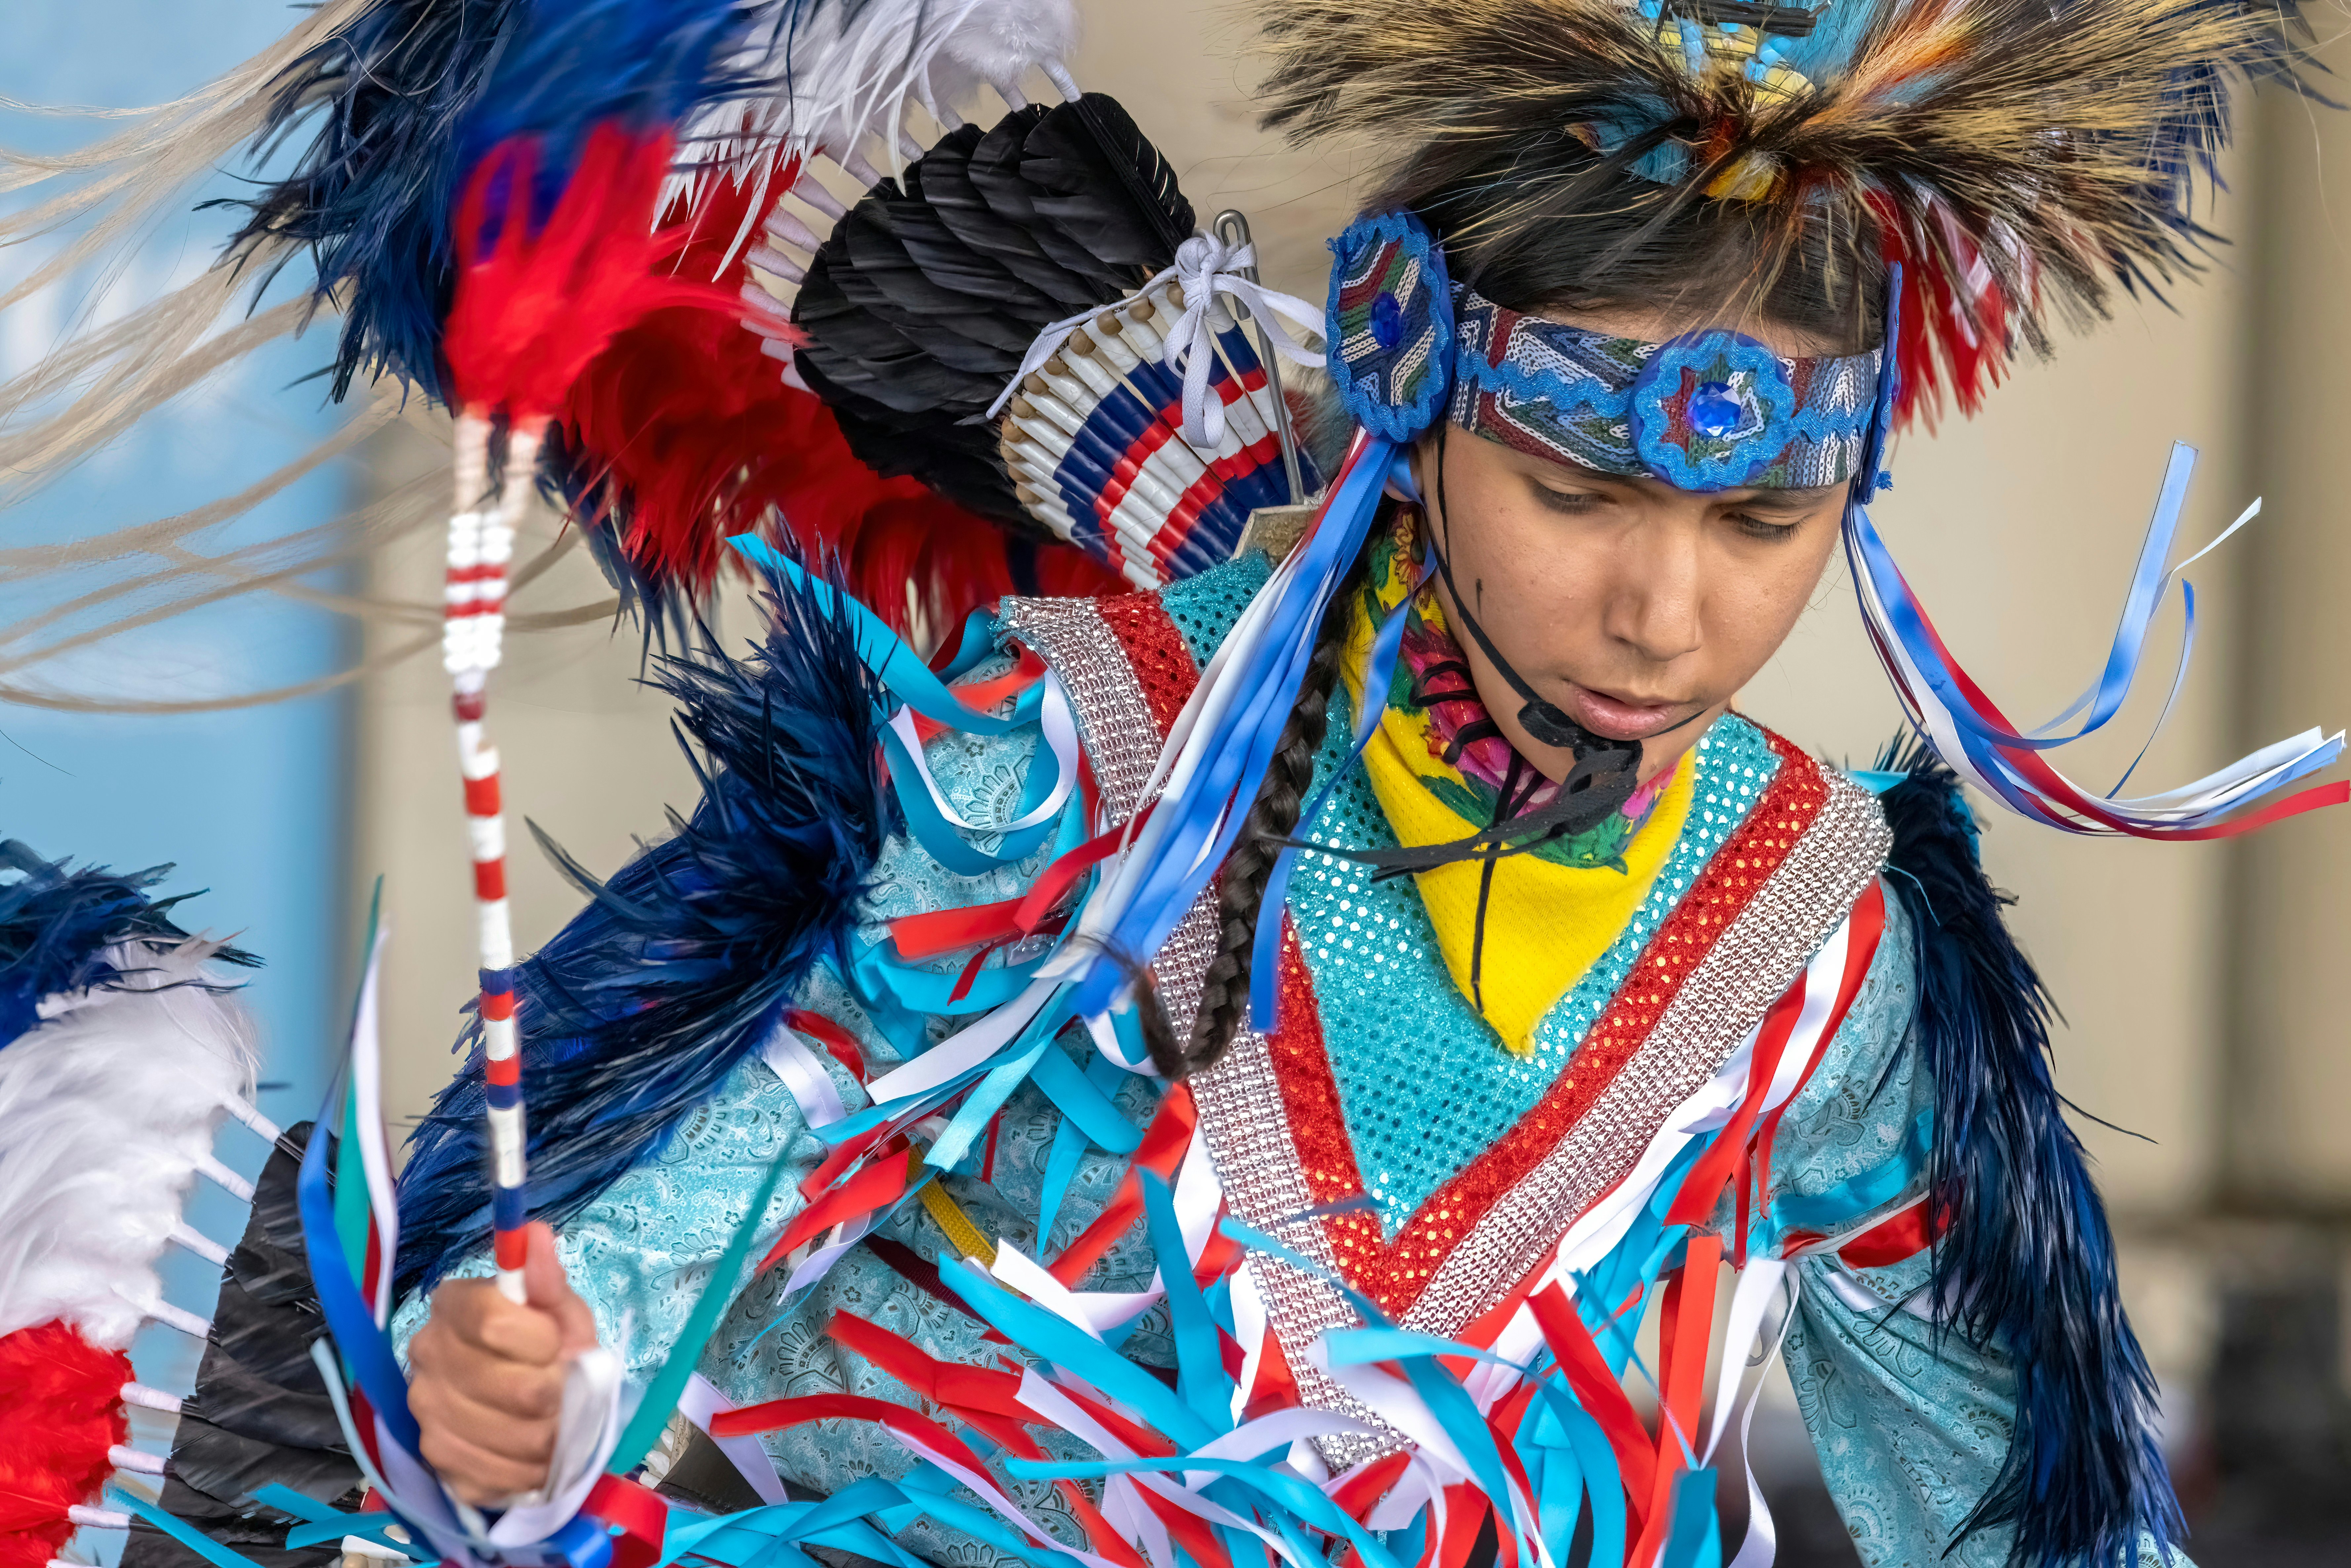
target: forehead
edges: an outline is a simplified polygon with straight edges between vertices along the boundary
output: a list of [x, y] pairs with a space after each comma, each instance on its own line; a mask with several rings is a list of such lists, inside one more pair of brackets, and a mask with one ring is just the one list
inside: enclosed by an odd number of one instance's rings
[[1511, 471], [1552, 483], [1605, 489], [1614, 488], [1658, 496], [1696, 496], [1698, 499], [1762, 508], [1793, 511], [1813, 507], [1842, 494], [1845, 486], [1776, 487], [1753, 486], [1695, 492], [1682, 490], [1653, 476], [1613, 474], [1547, 452], [1529, 450], [1526, 443], [1508, 438], [1508, 432], [1486, 431], [1473, 450], [1482, 452], [1501, 451], [1496, 460]]

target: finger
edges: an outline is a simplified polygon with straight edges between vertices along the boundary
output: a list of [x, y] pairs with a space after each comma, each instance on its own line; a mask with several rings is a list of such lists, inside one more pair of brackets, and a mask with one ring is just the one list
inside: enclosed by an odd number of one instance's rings
[[559, 1255], [554, 1232], [545, 1222], [534, 1221], [526, 1229], [525, 1279], [529, 1306], [553, 1316], [558, 1326], [560, 1354], [568, 1355], [595, 1347], [600, 1338], [592, 1312], [569, 1286]]
[[559, 1362], [533, 1366], [508, 1361], [472, 1348], [439, 1343], [430, 1347], [431, 1354], [420, 1357], [412, 1345], [413, 1388], [423, 1391], [457, 1390], [502, 1420], [551, 1421], [560, 1415], [566, 1371]]
[[438, 1380], [414, 1389], [411, 1406], [422, 1431], [456, 1434], [485, 1451], [543, 1471], [553, 1452], [559, 1426], [552, 1412], [560, 1406], [560, 1380], [528, 1402], [548, 1407], [548, 1414], [521, 1415], [505, 1404], [488, 1402], [486, 1390], [446, 1380]]
[[447, 1427], [436, 1427], [424, 1433], [420, 1445], [424, 1458], [454, 1492], [464, 1500], [476, 1507], [493, 1506], [545, 1484], [547, 1469], [544, 1460], [535, 1465], [492, 1453], [459, 1432]]
[[435, 1291], [429, 1322], [444, 1323], [459, 1342], [530, 1364], [545, 1364], [555, 1360], [561, 1347], [560, 1324], [552, 1315], [507, 1300], [488, 1279], [467, 1279], [445, 1282]]

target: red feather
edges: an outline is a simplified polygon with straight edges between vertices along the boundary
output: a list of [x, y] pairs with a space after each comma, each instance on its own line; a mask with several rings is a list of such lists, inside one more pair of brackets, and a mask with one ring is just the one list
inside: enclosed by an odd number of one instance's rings
[[684, 309], [730, 329], [746, 308], [735, 291], [675, 275], [671, 264], [686, 237], [675, 229], [653, 229], [656, 203], [672, 160], [665, 133], [635, 139], [609, 124], [592, 131], [575, 170], [544, 224], [533, 234], [529, 209], [539, 150], [533, 140], [517, 138], [499, 144], [477, 165], [460, 201], [456, 226], [461, 269], [444, 340], [454, 385], [464, 408], [483, 413], [502, 408], [521, 424], [542, 421], [559, 412], [578, 378], [617, 336], [654, 310]]
[[[588, 484], [580, 509], [612, 518], [628, 559], [657, 587], [700, 596], [715, 581], [727, 536], [772, 529], [768, 518], [779, 512], [800, 545], [836, 553], [846, 565], [852, 591], [904, 634], [915, 607], [935, 635], [949, 635], [967, 612], [1014, 590], [1002, 529], [904, 477], [884, 479], [852, 455], [829, 408], [812, 395], [784, 384], [779, 363], [761, 350], [763, 335], [708, 308], [653, 309], [617, 333], [572, 383], [562, 408], [565, 441]], [[763, 221], [796, 171], [787, 167], [764, 189], [718, 173], [697, 211], [674, 203], [657, 235], [677, 273], [733, 299], [751, 282], [738, 236]], [[1115, 591], [1121, 582], [1074, 549], [1050, 545], [1038, 549], [1040, 587], [1073, 593]]]
[[2000, 285], [1959, 225], [1946, 219], [1936, 235], [1903, 222], [1888, 203], [1873, 204], [1881, 223], [1886, 259], [1903, 265], [1903, 283], [1898, 341], [1893, 346], [1902, 380], [1895, 414], [1897, 429], [1921, 418], [1930, 432], [1936, 425], [1947, 388], [1963, 416], [1977, 413], [1986, 393], [2002, 379], [2010, 358], [2008, 305]]
[[40, 1568], [60, 1553], [74, 1531], [68, 1510], [95, 1500], [111, 1472], [108, 1448], [128, 1442], [128, 1425], [121, 1408], [120, 1389], [133, 1375], [127, 1354], [99, 1350], [62, 1321], [51, 1321], [0, 1337], [0, 1568]]

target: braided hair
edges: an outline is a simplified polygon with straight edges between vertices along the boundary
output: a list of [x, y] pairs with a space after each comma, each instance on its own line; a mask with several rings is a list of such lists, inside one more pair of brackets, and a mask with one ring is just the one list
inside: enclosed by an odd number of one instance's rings
[[1172, 1082], [1206, 1071], [1221, 1059], [1242, 1027], [1249, 1009], [1253, 946], [1264, 894], [1282, 843], [1297, 828], [1327, 728], [1330, 700], [1343, 662], [1351, 613], [1363, 580], [1367, 552], [1358, 559], [1326, 610], [1296, 697], [1264, 778], [1223, 866], [1217, 886], [1217, 947], [1207, 970], [1198, 1010], [1186, 1039], [1179, 1040], [1148, 988], [1137, 986], [1144, 1037], [1156, 1069]]

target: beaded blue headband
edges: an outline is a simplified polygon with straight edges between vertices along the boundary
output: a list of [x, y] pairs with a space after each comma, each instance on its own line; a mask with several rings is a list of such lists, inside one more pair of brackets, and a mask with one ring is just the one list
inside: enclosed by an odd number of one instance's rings
[[1405, 442], [1434, 423], [1440, 408], [1465, 429], [1533, 455], [1616, 475], [1654, 476], [1684, 490], [1822, 486], [1849, 482], [1866, 466], [1879, 400], [1879, 354], [1790, 359], [1738, 332], [1709, 329], [1659, 343], [1610, 336], [1526, 315], [1492, 302], [1447, 277], [1441, 246], [1412, 214], [1388, 213], [1360, 220], [1331, 246], [1336, 256], [1327, 315], [1332, 376], [1349, 413], [1369, 431]]

